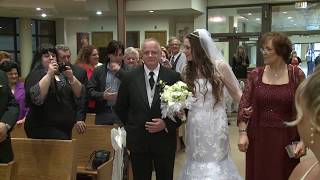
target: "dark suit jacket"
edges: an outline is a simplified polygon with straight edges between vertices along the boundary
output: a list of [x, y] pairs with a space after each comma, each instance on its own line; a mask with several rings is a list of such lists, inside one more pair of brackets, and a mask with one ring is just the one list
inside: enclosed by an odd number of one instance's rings
[[88, 80], [86, 71], [83, 69], [75, 65], [71, 65], [71, 68], [75, 77], [81, 82], [83, 86], [81, 94], [81, 96], [77, 101], [77, 115], [76, 120], [79, 121], [84, 121], [86, 117], [87, 107], [88, 96], [86, 92], [86, 88]]
[[[0, 121], [10, 125], [13, 128], [18, 118], [19, 112], [19, 105], [16, 101], [10, 90], [10, 87], [8, 86], [7, 75], [2, 71], [0, 71]], [[13, 155], [11, 147], [10, 136], [8, 138], [2, 142], [0, 144], [0, 163], [5, 163], [10, 161], [13, 159]]]
[[[161, 118], [160, 99], [160, 88], [157, 84], [151, 108], [149, 106], [146, 88], [144, 67], [142, 66], [127, 73], [123, 76], [118, 95], [115, 111], [124, 125], [127, 133], [127, 145], [130, 151], [137, 153], [141, 153], [149, 151], [152, 148], [161, 153], [170, 153], [175, 152], [176, 144], [176, 129], [180, 126], [181, 122], [179, 119], [176, 119], [177, 123], [169, 119], [164, 119], [168, 132], [164, 130], [157, 133], [149, 133], [145, 128], [145, 123], [148, 121], [152, 121], [153, 118]], [[158, 77], [158, 83], [160, 79], [170, 86], [179, 80], [180, 80], [180, 75], [174, 71], [161, 66]]]

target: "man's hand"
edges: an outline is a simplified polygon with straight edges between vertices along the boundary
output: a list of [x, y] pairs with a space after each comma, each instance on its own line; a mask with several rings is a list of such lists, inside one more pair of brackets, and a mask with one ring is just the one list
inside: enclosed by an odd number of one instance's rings
[[146, 130], [150, 133], [156, 133], [161, 131], [165, 129], [166, 128], [166, 124], [165, 123], [162, 119], [158, 118], [154, 118], [156, 119], [152, 119], [152, 122], [146, 122], [145, 126]]
[[73, 72], [70, 66], [66, 66], [66, 70], [63, 72], [71, 84], [72, 83], [73, 83], [75, 79], [73, 78], [75, 78], [73, 74]]
[[19, 126], [23, 125], [25, 122], [25, 118], [18, 120], [16, 124]]
[[117, 98], [118, 93], [117, 92], [113, 92], [112, 93], [111, 88], [109, 88], [104, 91], [103, 99], [109, 101], [115, 101]]
[[120, 69], [121, 68], [120, 64], [113, 62], [111, 63], [110, 64], [110, 69], [113, 74], [117, 73]]
[[5, 124], [6, 123], [0, 122], [0, 143], [4, 141], [7, 137], [7, 128]]
[[84, 121], [77, 121], [77, 123], [75, 125], [76, 128], [78, 133], [81, 134], [83, 134], [86, 130], [86, 125]]

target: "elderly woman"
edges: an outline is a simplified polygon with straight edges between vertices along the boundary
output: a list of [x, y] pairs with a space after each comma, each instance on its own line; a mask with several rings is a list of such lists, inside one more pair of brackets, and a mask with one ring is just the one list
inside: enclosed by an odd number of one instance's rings
[[28, 111], [28, 108], [26, 108], [25, 101], [25, 94], [24, 83], [20, 81], [19, 80], [19, 69], [18, 65], [14, 62], [10, 61], [5, 61], [0, 65], [0, 69], [7, 73], [8, 79], [10, 89], [16, 100], [19, 105], [19, 110], [20, 108], [17, 124], [21, 124], [24, 123], [26, 115]]
[[129, 69], [134, 68], [138, 66], [139, 57], [139, 53], [136, 49], [132, 47], [129, 47], [125, 49], [124, 54], [124, 63], [126, 67], [127, 68]]
[[26, 81], [26, 101], [30, 108], [27, 117], [26, 116], [25, 129], [26, 133], [29, 138], [42, 139], [71, 139], [72, 129], [76, 121], [76, 98], [80, 97], [82, 86], [80, 82], [75, 78], [71, 69], [69, 66], [62, 67], [57, 64], [56, 57], [56, 50], [53, 48], [41, 49], [41, 62], [48, 62], [48, 67], [44, 66], [33, 71], [28, 77]]
[[[295, 118], [294, 103], [294, 96], [296, 89], [301, 81], [305, 78], [303, 71], [297, 67], [286, 64], [290, 56], [292, 49], [292, 44], [288, 37], [281, 33], [274, 32], [264, 34], [261, 39], [262, 51], [265, 66], [254, 69], [249, 75], [246, 84], [244, 92], [240, 102], [238, 115], [239, 137], [239, 147], [240, 151], [246, 152], [246, 180], [282, 180], [287, 179], [294, 168], [299, 163], [299, 159], [305, 152], [304, 145], [300, 138], [296, 127], [287, 127], [283, 122], [291, 121]], [[294, 158], [290, 158], [286, 152], [285, 147], [294, 142], [299, 142], [295, 148], [296, 153]]]
[[295, 168], [290, 177], [289, 180], [318, 180], [320, 176], [320, 168], [319, 164], [320, 158], [320, 104], [320, 97], [318, 93], [316, 93], [320, 91], [320, 73], [319, 69], [310, 76], [304, 81], [301, 84], [297, 90], [295, 98], [296, 107], [297, 111], [297, 120], [294, 122], [288, 124], [290, 125], [294, 125], [298, 124], [298, 128], [301, 138], [310, 149], [316, 157], [306, 159], [303, 161]]

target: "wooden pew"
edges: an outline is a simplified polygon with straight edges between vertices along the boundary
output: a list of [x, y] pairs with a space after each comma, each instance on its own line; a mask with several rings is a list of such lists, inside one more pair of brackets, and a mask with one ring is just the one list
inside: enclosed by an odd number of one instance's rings
[[12, 178], [12, 174], [14, 166], [14, 161], [12, 161], [7, 164], [2, 164], [1, 162], [0, 167], [0, 179], [3, 180], [11, 180]]
[[[111, 125], [86, 125], [86, 132], [83, 134], [78, 134], [75, 128], [73, 130], [73, 138], [77, 140], [77, 162], [78, 160], [77, 169], [77, 173], [82, 174], [89, 175], [93, 177], [93, 179], [100, 180], [112, 180], [112, 169], [113, 165], [112, 163], [114, 154], [111, 142], [111, 129], [115, 126]], [[106, 150], [111, 152], [109, 161], [104, 163], [97, 168], [97, 170], [87, 170], [88, 161], [89, 161], [91, 153], [96, 150]]]
[[15, 125], [10, 134], [11, 137], [14, 138], [27, 138], [24, 128], [24, 124], [20, 124], [22, 125]]
[[76, 140], [48, 140], [38, 139], [16, 138], [12, 138], [12, 144], [16, 166], [13, 175], [13, 180], [76, 180], [76, 161], [75, 156]]
[[86, 125], [95, 125], [95, 122], [96, 114], [92, 113], [88, 113], [87, 112], [85, 121]]

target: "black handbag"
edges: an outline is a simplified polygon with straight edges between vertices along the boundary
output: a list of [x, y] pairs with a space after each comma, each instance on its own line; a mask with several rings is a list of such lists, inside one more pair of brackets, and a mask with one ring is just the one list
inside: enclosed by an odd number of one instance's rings
[[104, 150], [96, 150], [91, 153], [90, 158], [88, 162], [87, 169], [90, 170], [96, 170], [98, 166], [99, 167], [102, 164], [108, 161], [110, 157], [110, 151]]

